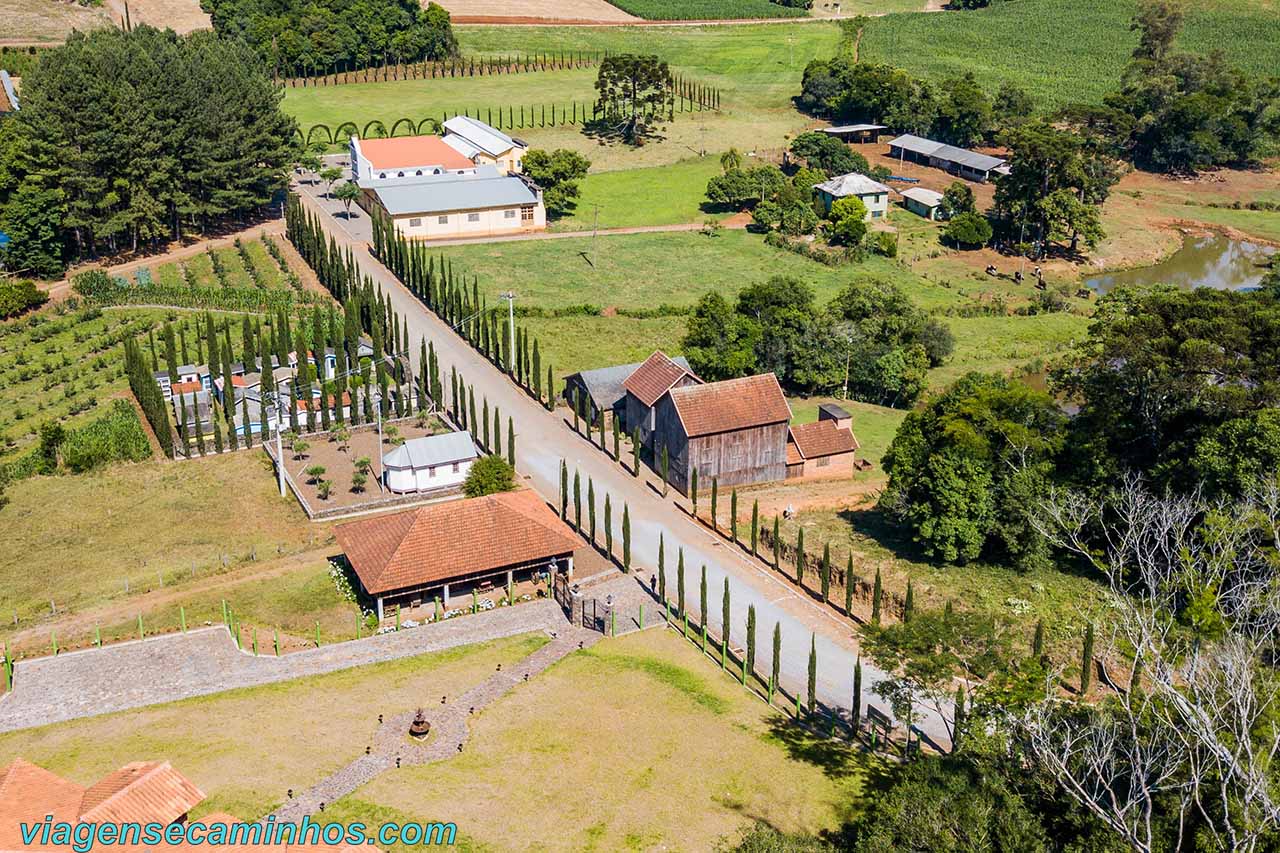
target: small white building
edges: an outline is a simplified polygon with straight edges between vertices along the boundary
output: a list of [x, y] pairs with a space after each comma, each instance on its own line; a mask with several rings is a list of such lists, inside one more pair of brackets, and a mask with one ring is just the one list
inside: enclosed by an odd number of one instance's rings
[[936, 220], [945, 218], [942, 213], [943, 194], [923, 187], [912, 187], [901, 192], [906, 209], [917, 215], [930, 220]]
[[383, 477], [386, 488], [395, 493], [423, 492], [461, 485], [479, 454], [469, 433], [465, 431], [456, 432], [411, 439], [383, 456]]
[[455, 116], [444, 123], [444, 142], [478, 166], [492, 165], [505, 174], [521, 173], [523, 168], [522, 157], [528, 149], [527, 143], [509, 136], [481, 121], [465, 116]]
[[867, 208], [866, 221], [883, 218], [887, 215], [890, 188], [860, 173], [850, 173], [832, 178], [814, 187], [823, 203], [825, 211], [829, 213], [832, 206], [839, 199], [849, 197], [858, 197]]

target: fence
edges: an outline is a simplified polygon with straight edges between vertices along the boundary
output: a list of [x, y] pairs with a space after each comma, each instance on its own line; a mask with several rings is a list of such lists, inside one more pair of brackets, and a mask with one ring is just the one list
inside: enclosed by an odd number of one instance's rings
[[331, 69], [319, 74], [292, 75], [282, 79], [277, 73], [277, 80], [292, 88], [324, 86], [402, 80], [433, 79], [500, 75], [587, 68], [597, 66], [605, 54], [597, 51], [562, 51], [558, 52], [512, 57], [462, 57], [442, 61], [390, 62], [358, 69]]

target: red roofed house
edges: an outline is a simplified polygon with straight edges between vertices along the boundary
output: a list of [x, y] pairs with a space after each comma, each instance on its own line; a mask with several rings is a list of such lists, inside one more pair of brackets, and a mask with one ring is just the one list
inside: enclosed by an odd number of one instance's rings
[[716, 479], [722, 487], [783, 480], [787, 471], [787, 438], [791, 412], [776, 377], [771, 373], [711, 383], [672, 387], [656, 403], [653, 439], [656, 459], [665, 446], [669, 457], [668, 481], [683, 493], [687, 493], [695, 468], [701, 482], [708, 486]]
[[671, 359], [662, 351], [656, 351], [638, 367], [624, 381], [623, 423], [628, 433], [639, 429], [641, 445], [653, 451], [652, 437], [655, 427], [655, 405], [670, 389], [696, 385], [702, 382], [689, 368]]
[[[159, 850], [201, 850], [213, 847], [235, 850], [253, 849], [254, 853], [301, 853], [305, 851], [331, 851], [335, 853], [376, 853], [377, 848], [317, 843], [268, 843], [262, 822], [247, 824], [227, 813], [210, 813], [188, 824], [188, 812], [206, 798], [204, 793], [166, 761], [132, 762], [85, 788], [18, 757], [0, 770], [0, 851], [72, 851], [75, 838], [72, 830], [65, 841], [55, 835], [57, 824], [115, 824], [117, 833], [107, 849], [130, 853]], [[166, 827], [185, 824], [193, 835], [178, 844], [143, 844], [143, 832], [148, 823]], [[30, 843], [24, 843], [21, 824], [36, 828], [36, 838]], [[227, 843], [215, 843], [217, 824], [223, 824]], [[298, 831], [279, 824], [282, 839], [291, 839]], [[47, 816], [49, 829], [44, 831]]]
[[416, 606], [439, 595], [446, 607], [457, 592], [496, 580], [505, 585], [551, 570], [573, 575], [573, 553], [580, 543], [574, 534], [532, 490], [525, 489], [482, 497], [439, 503], [404, 512], [351, 522], [335, 527], [335, 535], [366, 594], [375, 598], [380, 620], [386, 603]]
[[820, 404], [817, 422], [791, 426], [787, 448], [787, 478], [832, 477], [851, 477], [856, 467], [856, 454], [859, 444], [851, 429], [851, 414], [836, 404]]

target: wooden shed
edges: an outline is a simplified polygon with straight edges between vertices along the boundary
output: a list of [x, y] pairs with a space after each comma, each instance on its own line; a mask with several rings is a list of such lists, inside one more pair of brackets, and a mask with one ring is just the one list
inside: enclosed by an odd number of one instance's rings
[[639, 430], [641, 445], [652, 451], [656, 449], [652, 441], [655, 428], [655, 406], [669, 390], [698, 384], [702, 381], [684, 365], [670, 358], [660, 351], [656, 351], [628, 376], [623, 384], [625, 392], [623, 403], [623, 425], [628, 433]]
[[655, 405], [653, 444], [657, 461], [664, 447], [668, 455], [668, 481], [683, 493], [688, 493], [693, 471], [697, 469], [700, 482], [709, 486], [714, 479], [723, 487], [782, 480], [786, 477], [788, 429], [791, 413], [776, 377], [770, 373], [725, 381], [671, 388]]

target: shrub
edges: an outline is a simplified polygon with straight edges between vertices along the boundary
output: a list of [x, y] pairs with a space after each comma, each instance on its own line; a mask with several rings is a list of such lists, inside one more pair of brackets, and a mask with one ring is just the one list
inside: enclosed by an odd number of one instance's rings
[[62, 462], [69, 471], [80, 473], [112, 462], [123, 461], [140, 462], [151, 457], [152, 449], [134, 407], [126, 400], [115, 400], [105, 414], [82, 428], [68, 432], [61, 445]]
[[945, 237], [962, 246], [982, 246], [989, 242], [993, 234], [992, 226], [986, 219], [975, 213], [961, 213], [950, 220], [944, 232]]
[[501, 456], [491, 455], [477, 460], [471, 467], [463, 485], [464, 494], [468, 497], [479, 497], [513, 490], [515, 486], [515, 469]]
[[18, 280], [0, 279], [0, 319], [6, 319], [17, 316], [28, 310], [44, 304], [49, 298], [30, 280]]

